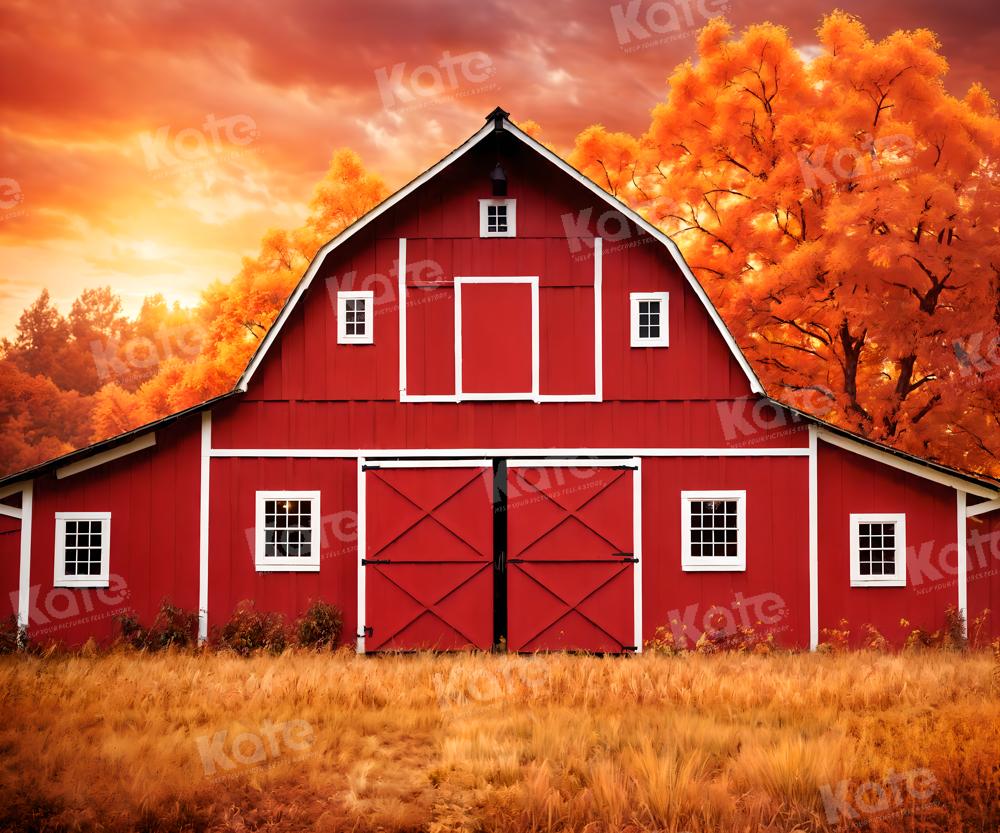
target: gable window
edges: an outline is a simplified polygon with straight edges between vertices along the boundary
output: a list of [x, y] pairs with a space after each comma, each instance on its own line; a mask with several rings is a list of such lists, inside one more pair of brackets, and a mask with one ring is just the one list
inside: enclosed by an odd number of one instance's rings
[[345, 344], [373, 344], [373, 291], [342, 291], [337, 293], [338, 305], [338, 343]]
[[682, 555], [682, 570], [687, 571], [742, 571], [746, 569], [746, 491], [683, 491], [681, 495]]
[[54, 587], [109, 587], [110, 516], [110, 512], [57, 512], [56, 517], [55, 544], [55, 568]]
[[480, 237], [514, 237], [516, 233], [516, 202], [512, 199], [482, 199], [480, 203]]
[[668, 309], [669, 293], [659, 292], [657, 293], [631, 293], [631, 347], [668, 347]]
[[905, 514], [850, 514], [851, 553], [851, 586], [863, 587], [870, 586], [902, 587], [906, 585], [905, 554]]
[[277, 571], [320, 571], [320, 493], [316, 491], [257, 491], [256, 496], [256, 523], [255, 564], [258, 572]]

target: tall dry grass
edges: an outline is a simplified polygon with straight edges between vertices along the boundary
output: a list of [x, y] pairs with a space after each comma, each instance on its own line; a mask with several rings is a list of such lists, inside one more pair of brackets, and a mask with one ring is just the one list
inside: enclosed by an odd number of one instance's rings
[[[154, 656], [122, 652], [90, 657], [5, 657], [0, 662], [0, 830], [577, 831], [833, 830], [822, 794], [845, 796], [857, 818], [836, 817], [866, 830], [996, 830], [1000, 824], [1000, 699], [991, 688], [991, 655], [950, 653], [599, 658], [572, 656], [391, 656], [374, 658], [289, 651], [282, 655], [243, 659], [224, 654], [169, 653]], [[922, 772], [924, 788], [910, 792], [904, 778]], [[300, 734], [280, 734], [283, 723]]]

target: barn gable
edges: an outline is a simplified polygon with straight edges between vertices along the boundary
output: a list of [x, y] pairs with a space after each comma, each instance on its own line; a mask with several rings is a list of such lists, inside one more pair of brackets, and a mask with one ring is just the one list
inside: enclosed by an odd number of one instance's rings
[[[510, 122], [498, 109], [468, 141], [339, 235], [318, 253], [236, 385], [252, 398], [447, 401], [522, 399], [538, 402], [655, 399], [726, 399], [763, 393], [763, 388], [712, 304], [669, 238]], [[672, 350], [629, 351], [629, 305], [640, 292], [668, 294]], [[374, 294], [374, 349], [349, 342], [341, 332], [336, 295], [368, 292]], [[511, 236], [484, 237], [479, 217], [493, 201], [490, 176], [498, 165], [505, 174], [513, 210]], [[307, 352], [313, 365], [308, 372], [302, 366]], [[282, 354], [280, 361], [268, 358], [272, 350]], [[608, 379], [623, 382], [609, 390]], [[337, 386], [353, 375], [348, 387]]]

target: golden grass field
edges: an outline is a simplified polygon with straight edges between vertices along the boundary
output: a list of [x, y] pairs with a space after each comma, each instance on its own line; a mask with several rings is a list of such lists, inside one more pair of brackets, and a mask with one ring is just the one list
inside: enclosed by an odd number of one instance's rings
[[579, 656], [423, 655], [371, 658], [290, 650], [279, 656], [180, 653], [0, 658], [1, 754], [0, 829], [56, 831], [206, 830], [245, 831], [779, 831], [831, 829], [949, 831], [996, 831], [1000, 825], [1000, 705], [990, 653], [702, 655], [607, 658]]

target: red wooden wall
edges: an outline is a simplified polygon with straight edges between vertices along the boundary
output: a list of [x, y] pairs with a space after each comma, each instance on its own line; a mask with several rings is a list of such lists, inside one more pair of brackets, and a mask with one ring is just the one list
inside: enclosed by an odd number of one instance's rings
[[10, 615], [17, 613], [17, 599], [19, 591], [20, 556], [20, 538], [21, 520], [0, 515], [0, 597], [0, 618], [5, 618]]
[[[822, 629], [839, 628], [840, 619], [847, 619], [856, 645], [862, 641], [864, 625], [873, 624], [886, 638], [898, 645], [910, 630], [917, 627], [933, 631], [943, 626], [945, 609], [958, 603], [956, 569], [957, 507], [955, 490], [884, 465], [822, 442], [819, 443], [819, 616], [822, 642]], [[906, 513], [907, 581], [906, 587], [850, 587], [850, 517], [851, 513]], [[899, 625], [903, 617], [910, 622], [910, 629]]]
[[[132, 610], [146, 626], [151, 623], [164, 597], [191, 612], [198, 609], [199, 545], [200, 424], [196, 417], [158, 431], [156, 446], [59, 481], [53, 474], [35, 480], [32, 534], [31, 586], [32, 593], [31, 638], [38, 642], [80, 643], [91, 637], [106, 642], [119, 632], [112, 618], [119, 613]], [[111, 511], [110, 586], [106, 589], [54, 588], [55, 513], [61, 511]]]
[[[280, 612], [290, 622], [305, 611], [311, 601], [321, 599], [337, 604], [344, 615], [344, 642], [352, 642], [357, 618], [357, 464], [355, 460], [230, 458], [213, 460], [211, 471], [210, 529], [209, 534], [209, 631], [224, 624], [240, 601], [252, 599], [259, 610]], [[255, 493], [259, 490], [320, 490], [321, 534], [321, 562], [319, 572], [256, 572], [254, 556]]]
[[[984, 643], [1000, 636], [1000, 509], [968, 520], [967, 531], [968, 553], [968, 601], [970, 637], [978, 635]], [[983, 626], [979, 629], [975, 620], [988, 610], [989, 614], [983, 620]]]
[[[679, 641], [683, 635], [691, 646], [715, 618], [729, 627], [751, 624], [755, 630], [774, 633], [777, 644], [808, 648], [809, 633], [808, 532], [808, 458], [691, 458], [648, 458], [643, 460], [643, 637], [650, 640], [661, 625]], [[745, 572], [682, 572], [681, 567], [681, 490], [746, 490], [747, 568]]]

